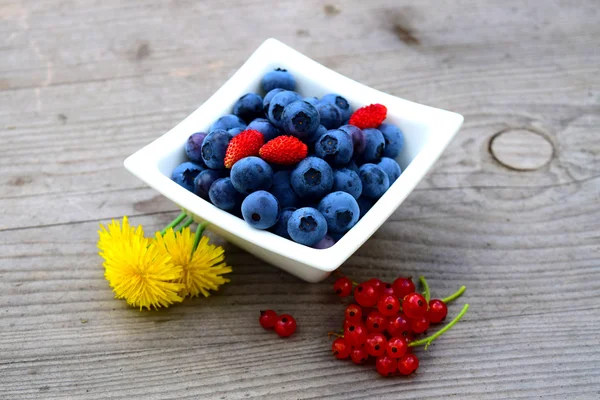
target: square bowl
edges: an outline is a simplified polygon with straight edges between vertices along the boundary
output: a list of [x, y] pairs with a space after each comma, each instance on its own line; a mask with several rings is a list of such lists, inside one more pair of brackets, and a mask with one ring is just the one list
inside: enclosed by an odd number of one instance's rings
[[[379, 91], [356, 82], [329, 69], [274, 39], [268, 39], [257, 49], [237, 72], [211, 97], [195, 111], [167, 133], [127, 158], [124, 163], [126, 169], [171, 200], [198, 222], [208, 222], [211, 230], [243, 249], [263, 260], [309, 282], [317, 282], [324, 279], [344, 262], [384, 223], [422, 179], [438, 158], [462, 125], [463, 115], [414, 103]], [[169, 176], [175, 167], [186, 160], [184, 145], [189, 136], [194, 132], [207, 131], [210, 125], [220, 116], [231, 113], [232, 106], [238, 98], [249, 92], [260, 92], [260, 80], [265, 73], [277, 67], [284, 68], [293, 74], [297, 82], [297, 91], [304, 96], [322, 96], [328, 93], [338, 93], [346, 98], [354, 109], [373, 103], [384, 104], [388, 110], [386, 122], [397, 125], [405, 135], [405, 144], [397, 160], [403, 171], [401, 175], [363, 218], [333, 246], [327, 249], [314, 249], [294, 242], [271, 233], [253, 228], [243, 220], [216, 207], [172, 181]]]

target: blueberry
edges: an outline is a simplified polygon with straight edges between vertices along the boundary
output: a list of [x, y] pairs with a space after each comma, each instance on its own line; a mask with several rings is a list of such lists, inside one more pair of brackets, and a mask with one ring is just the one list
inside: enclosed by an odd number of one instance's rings
[[260, 190], [267, 190], [272, 186], [273, 171], [269, 164], [260, 158], [252, 156], [250, 157], [246, 157], [235, 163], [231, 169], [231, 178], [233, 186], [242, 194], [248, 194]]
[[334, 171], [334, 182], [333, 191], [340, 191], [348, 193], [356, 199], [360, 197], [362, 193], [362, 183], [358, 174], [358, 173], [351, 169], [347, 168], [345, 168]]
[[291, 185], [290, 180], [291, 182], [291, 170], [282, 170], [275, 173], [274, 172], [273, 179], [273, 187], [290, 187]]
[[383, 156], [391, 158], [395, 158], [398, 156], [404, 145], [404, 136], [400, 129], [394, 125], [385, 123], [382, 123], [378, 128], [384, 137], [385, 143], [385, 149], [383, 153]]
[[303, 100], [316, 107], [317, 107], [318, 103], [319, 103], [319, 99], [316, 97], [307, 97]]
[[184, 162], [175, 168], [172, 173], [171, 179], [178, 184], [188, 190], [194, 192], [194, 180], [199, 173], [205, 169], [204, 167], [198, 164], [191, 162]]
[[304, 207], [294, 211], [288, 221], [288, 233], [295, 242], [309, 246], [312, 246], [319, 242], [327, 234], [327, 222], [321, 213], [316, 209], [308, 207]]
[[312, 136], [316, 132], [320, 125], [320, 118], [317, 109], [309, 103], [302, 100], [298, 100], [287, 105], [284, 109], [281, 119], [281, 124], [284, 131], [289, 135], [291, 135], [303, 140]]
[[265, 118], [257, 118], [250, 123], [247, 127], [247, 129], [252, 129], [260, 132], [263, 134], [265, 143], [281, 134], [281, 132]]
[[272, 99], [275, 95], [283, 91], [284, 91], [284, 89], [278, 88], [274, 89], [273, 89], [267, 93], [263, 99], [263, 111], [265, 115], [268, 113], [269, 106]]
[[270, 229], [271, 232], [277, 235], [287, 239], [292, 240], [291, 239], [288, 233], [287, 228], [288, 221], [292, 214], [297, 208], [289, 207], [288, 208], [284, 208], [280, 211], [278, 220]]
[[368, 198], [364, 196], [362, 196], [357, 199], [357, 203], [359, 207], [360, 211], [360, 218], [364, 217], [364, 216], [373, 206], [375, 202], [373, 199]]
[[244, 128], [239, 127], [237, 128], [233, 128], [228, 130], [228, 133], [230, 133], [232, 137], [238, 136], [237, 135], [245, 130]]
[[287, 188], [271, 188], [270, 191], [278, 200], [282, 207], [297, 207], [299, 203], [299, 198], [297, 194], [293, 190], [291, 187]]
[[374, 164], [368, 163], [360, 167], [359, 172], [363, 187], [362, 195], [373, 199], [377, 199], [385, 193], [389, 187], [389, 177], [380, 167]]
[[300, 199], [299, 206], [296, 208], [308, 207], [317, 209], [319, 204], [320, 198], [312, 199], [304, 198], [306, 199]]
[[354, 197], [345, 192], [337, 191], [329, 194], [322, 199], [319, 204], [318, 209], [325, 218], [326, 219], [329, 232], [340, 233], [346, 232], [352, 228], [359, 219], [360, 213], [359, 207]]
[[246, 123], [237, 116], [232, 114], [228, 114], [221, 117], [214, 122], [209, 129], [209, 133], [218, 130], [224, 130], [226, 131], [230, 129], [237, 128], [246, 128]]
[[272, 124], [279, 128], [283, 127], [282, 126], [282, 117], [284, 109], [287, 105], [295, 101], [303, 99], [300, 95], [295, 92], [289, 91], [284, 91], [275, 95], [271, 101], [269, 106], [268, 115], [267, 115]]
[[298, 164], [291, 174], [291, 184], [295, 192], [303, 199], [318, 199], [330, 192], [333, 186], [333, 172], [328, 163], [321, 159], [316, 157], [307, 157]]
[[236, 115], [246, 122], [249, 122], [263, 115], [263, 99], [258, 95], [254, 93], [247, 93], [241, 97], [237, 100], [233, 107], [233, 114]]
[[331, 238], [337, 242], [338, 241], [346, 234], [344, 233], [337, 233], [331, 232], [327, 234], [332, 237]]
[[264, 91], [268, 92], [276, 88], [279, 88], [292, 91], [296, 89], [296, 82], [293, 76], [285, 69], [278, 68], [273, 71], [266, 73], [263, 77], [261, 81], [261, 85]]
[[345, 132], [337, 129], [335, 130], [330, 130], [318, 139], [315, 144], [315, 152], [318, 157], [322, 158], [332, 164], [340, 166], [349, 163], [353, 154], [353, 146], [351, 137]]
[[241, 196], [235, 189], [233, 186], [230, 178], [220, 178], [213, 182], [209, 191], [209, 197], [212, 204], [221, 209], [229, 211], [234, 210], [239, 204]]
[[318, 249], [326, 249], [332, 247], [336, 242], [336, 241], [333, 237], [329, 235], [325, 235], [321, 240], [314, 245], [313, 244], [313, 248]]
[[372, 128], [368, 128], [363, 130], [366, 140], [366, 146], [363, 154], [362, 155], [362, 161], [366, 163], [377, 162], [380, 160], [383, 155], [385, 148], [385, 140], [383, 134], [379, 130]]
[[215, 130], [207, 135], [204, 140], [202, 146], [202, 158], [207, 166], [212, 169], [221, 169], [225, 168], [224, 161], [225, 154], [229, 143], [232, 138], [231, 134], [224, 130]]
[[327, 133], [327, 129], [322, 125], [319, 125], [318, 129], [313, 133], [314, 134], [303, 141], [309, 145], [310, 145], [314, 144], [323, 134]]
[[279, 203], [282, 208], [293, 207], [297, 207], [299, 203], [299, 198], [291, 186], [290, 180], [291, 172], [287, 170], [283, 170], [275, 173], [273, 177], [273, 185], [269, 192], [272, 194], [278, 199]]
[[358, 175], [359, 169], [359, 168], [354, 160], [352, 160], [344, 167], [351, 170], [357, 173]]
[[241, 194], [232, 210], [227, 210], [229, 213], [243, 220], [243, 216], [241, 210], [241, 202], [242, 202], [244, 198]]
[[356, 126], [350, 125], [342, 125], [339, 129], [349, 134], [352, 138], [354, 149], [354, 156], [362, 155], [366, 146], [366, 139], [364, 134], [362, 130]]
[[342, 123], [342, 117], [341, 112], [335, 105], [326, 103], [320, 102], [317, 108], [318, 112], [319, 112], [321, 124], [328, 129], [335, 129], [339, 128]]
[[394, 159], [386, 157], [383, 157], [377, 165], [388, 175], [390, 186], [394, 183], [401, 173], [401, 169], [398, 163]]
[[279, 217], [280, 208], [277, 199], [270, 193], [263, 190], [259, 190], [248, 195], [243, 201], [241, 207], [243, 218], [248, 224], [257, 229], [267, 229], [275, 225]]
[[342, 121], [348, 120], [352, 114], [352, 109], [350, 105], [347, 100], [343, 97], [337, 94], [327, 94], [321, 98], [320, 103], [332, 104], [337, 106], [341, 113]]
[[191, 135], [186, 142], [185, 147], [185, 151], [187, 156], [189, 160], [200, 165], [204, 166], [204, 162], [201, 153], [201, 149], [202, 143], [207, 134], [202, 132], [198, 132]]
[[198, 174], [194, 180], [194, 193], [205, 200], [209, 200], [209, 191], [211, 186], [213, 182], [220, 178], [226, 177], [224, 175], [225, 170], [217, 170], [207, 169], [202, 171]]

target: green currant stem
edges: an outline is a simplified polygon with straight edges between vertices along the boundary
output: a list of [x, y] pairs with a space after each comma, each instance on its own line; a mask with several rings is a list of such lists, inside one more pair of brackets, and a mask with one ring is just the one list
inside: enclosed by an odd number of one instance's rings
[[209, 223], [205, 222], [198, 225], [196, 230], [195, 235], [194, 241], [191, 254], [193, 255], [197, 248], [201, 237], [203, 232], [208, 225], [208, 224]]
[[328, 339], [332, 338], [331, 337], [331, 336], [335, 336], [339, 338], [344, 338], [344, 335], [342, 334], [340, 334], [336, 332], [331, 332], [331, 331], [327, 333]]
[[424, 276], [420, 276], [419, 279], [420, 282], [423, 287], [423, 295], [425, 298], [427, 303], [429, 303], [430, 299], [430, 289], [428, 284], [427, 281]]
[[169, 228], [173, 228], [177, 226], [187, 215], [185, 212], [181, 212], [176, 218], [163, 229], [160, 232], [161, 235], [164, 235]]
[[442, 299], [442, 300], [444, 303], [448, 303], [456, 299], [462, 295], [465, 292], [466, 288], [465, 286], [461, 286], [456, 292], [449, 296]]
[[428, 346], [436, 339], [444, 333], [453, 327], [466, 313], [469, 307], [469, 304], [464, 304], [463, 308], [459, 314], [451, 321], [436, 333], [428, 337], [419, 340], [413, 341], [408, 344], [409, 347], [414, 347], [418, 346], [425, 345], [425, 350], [427, 350]]

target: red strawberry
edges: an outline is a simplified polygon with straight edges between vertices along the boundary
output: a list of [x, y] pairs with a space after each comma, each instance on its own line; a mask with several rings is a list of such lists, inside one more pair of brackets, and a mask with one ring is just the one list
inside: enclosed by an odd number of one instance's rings
[[278, 136], [268, 142], [260, 148], [259, 154], [261, 158], [270, 163], [286, 165], [294, 165], [306, 157], [308, 152], [307, 145], [297, 138], [292, 136]]
[[352, 115], [349, 120], [349, 124], [353, 125], [361, 129], [372, 128], [377, 128], [385, 120], [387, 113], [387, 109], [384, 105], [378, 104], [373, 104], [357, 109]]
[[258, 131], [250, 129], [251, 130], [246, 130], [240, 133], [229, 142], [225, 155], [224, 164], [226, 168], [230, 168], [238, 161], [243, 158], [250, 156], [257, 156], [264, 143], [264, 137], [262, 133]]

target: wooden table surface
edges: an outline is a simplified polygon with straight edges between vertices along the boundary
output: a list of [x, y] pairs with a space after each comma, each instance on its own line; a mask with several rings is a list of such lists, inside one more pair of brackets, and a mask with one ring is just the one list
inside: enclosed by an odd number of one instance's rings
[[[163, 399], [314, 398], [459, 399], [525, 398], [598, 399], [600, 395], [600, 13], [597, 1], [438, 0], [236, 1], [0, 0], [0, 399]], [[211, 298], [187, 301], [167, 310], [140, 313], [115, 299], [105, 280], [96, 247], [98, 224], [126, 215], [150, 232], [163, 226], [177, 214], [176, 207], [123, 169], [124, 158], [170, 129], [210, 96], [233, 73], [263, 40], [273, 36], [329, 67], [363, 83], [404, 98], [462, 113], [467, 122], [433, 169], [391, 218], [340, 270], [355, 280], [426, 274], [436, 296], [444, 296], [465, 283], [468, 293], [449, 309], [453, 316], [466, 301], [472, 305], [465, 319], [426, 352], [420, 350], [421, 368], [410, 378], [381, 379], [372, 366], [360, 367], [333, 359], [325, 332], [341, 325], [342, 303], [330, 293], [331, 281], [308, 285], [226, 243], [232, 282]], [[284, 341], [257, 326], [258, 311], [269, 307], [296, 315], [300, 327], [293, 337]]]

